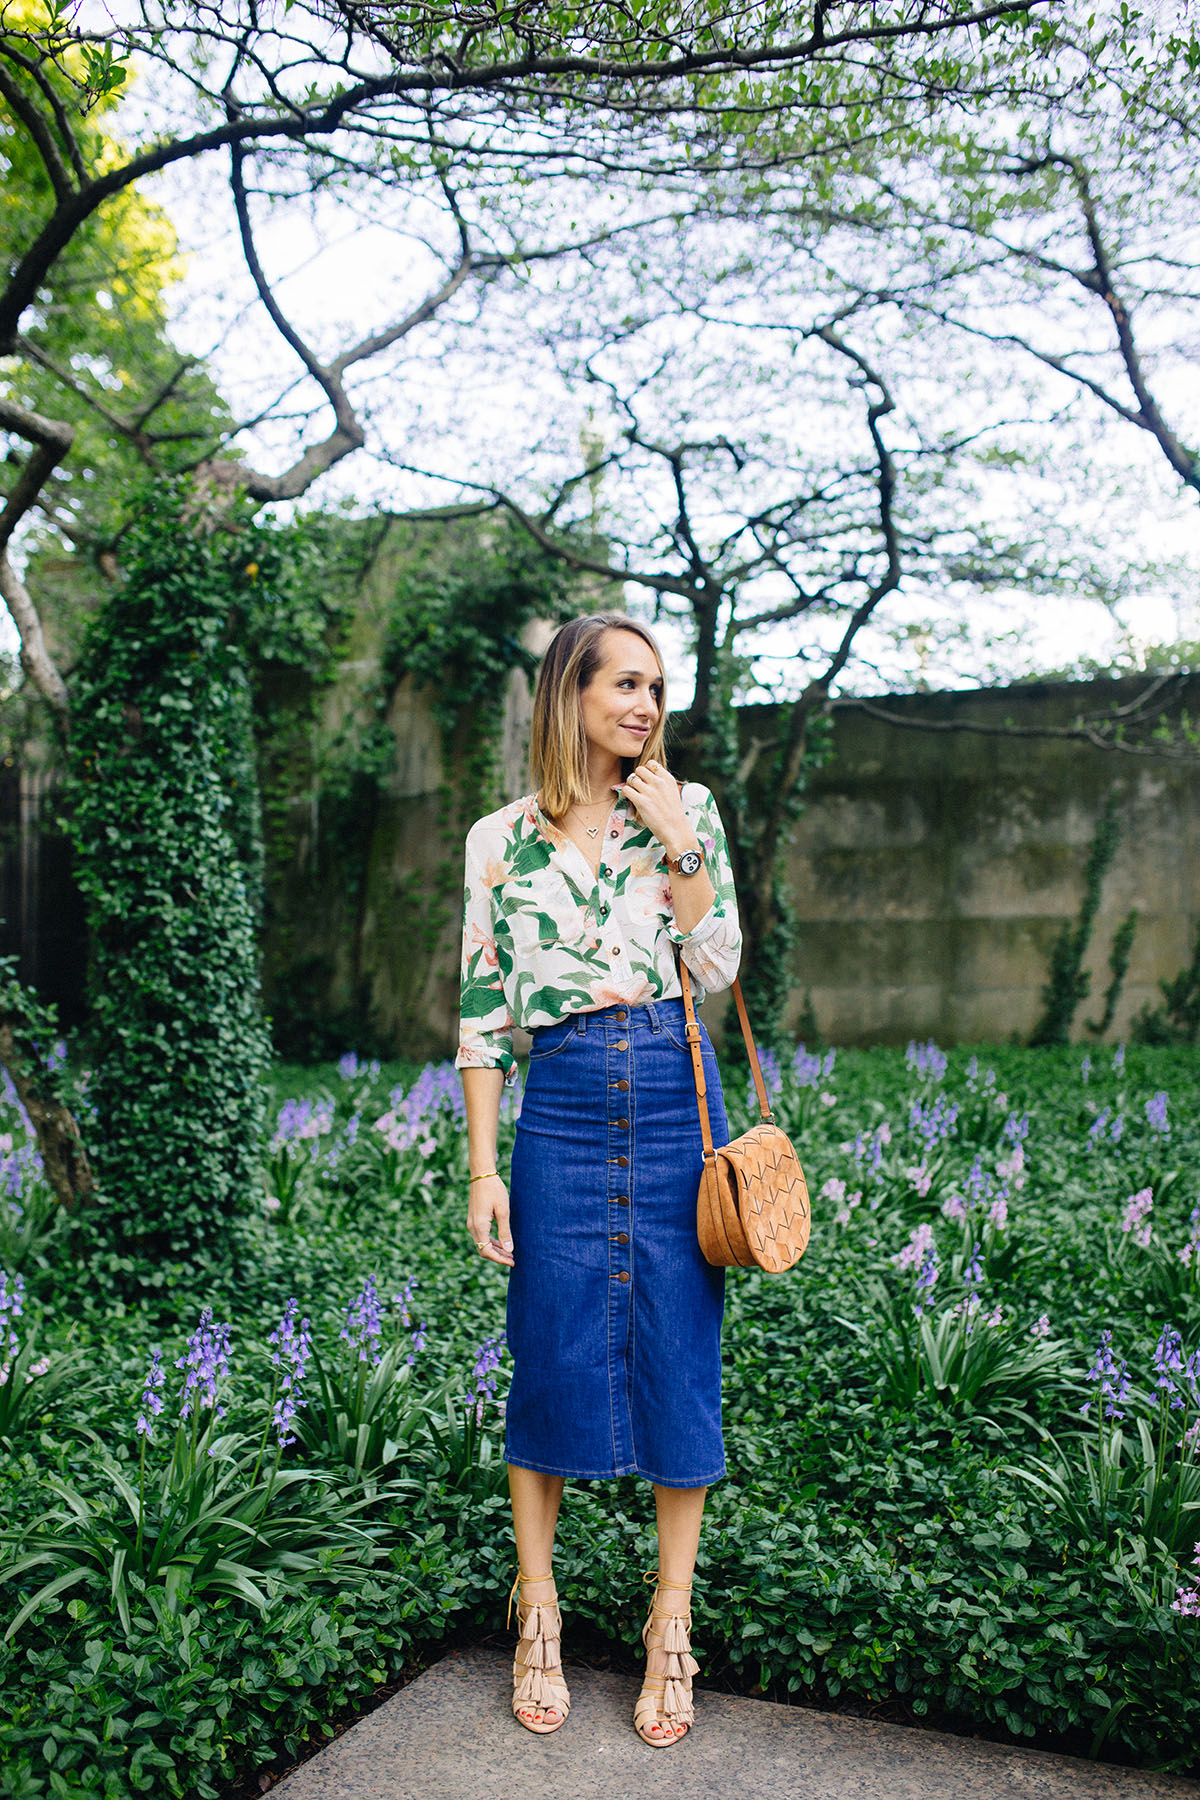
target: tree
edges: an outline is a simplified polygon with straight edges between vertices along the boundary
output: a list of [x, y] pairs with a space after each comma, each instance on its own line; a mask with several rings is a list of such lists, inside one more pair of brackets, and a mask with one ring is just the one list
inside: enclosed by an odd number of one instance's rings
[[[0, 424], [12, 447], [0, 515], [0, 587], [20, 634], [22, 667], [68, 735], [71, 689], [49, 646], [34, 591], [13, 553], [40, 518], [54, 520], [106, 560], [123, 525], [88, 508], [73, 477], [99, 429], [156, 474], [192, 470], [195, 495], [142, 532], [129, 581], [99, 617], [84, 652], [84, 689], [121, 729], [102, 744], [75, 730], [76, 834], [123, 829], [98, 799], [96, 754], [124, 756], [146, 776], [136, 798], [144, 815], [167, 814], [182, 793], [196, 853], [229, 863], [222, 760], [245, 741], [237, 706], [195, 713], [194, 756], [157, 754], [147, 727], [169, 736], [171, 685], [190, 660], [218, 694], [237, 693], [235, 562], [223, 535], [236, 517], [235, 494], [255, 505], [295, 499], [367, 441], [370, 407], [364, 372], [393, 373], [404, 344], [471, 294], [476, 305], [546, 261], [582, 253], [628, 233], [630, 221], [608, 217], [581, 233], [546, 198], [574, 185], [581, 158], [639, 169], [651, 161], [687, 168], [686, 130], [694, 117], [797, 104], [796, 85], [828, 77], [845, 134], [861, 131], [863, 108], [904, 88], [935, 91], [950, 68], [966, 83], [975, 30], [1025, 32], [1049, 0], [967, 6], [960, 0], [911, 0], [890, 19], [856, 5], [763, 6], [726, 16], [688, 5], [567, 9], [536, 4], [398, 9], [356, 0], [300, 0], [266, 21], [242, 0], [220, 0], [202, 12], [145, 4], [126, 27], [98, 34], [56, 0], [39, 16], [6, 0], [0, 10], [0, 101], [6, 160], [32, 201], [10, 240], [0, 298]], [[154, 351], [131, 369], [105, 345], [82, 348], [55, 327], [55, 282], [65, 295], [73, 264], [130, 247], [120, 219], [140, 181], [223, 159], [244, 265], [262, 317], [300, 366], [299, 426], [282, 467], [267, 470], [232, 453], [233, 422], [182, 397], [188, 359], [164, 358], [159, 314], [147, 320]], [[259, 240], [265, 214], [312, 199], [353, 207], [366, 197], [401, 214], [411, 235], [421, 208], [425, 253], [394, 312], [337, 343], [286, 308]], [[121, 1151], [110, 1173], [127, 1191], [109, 1197], [118, 1242], [142, 1247], [144, 1215], [128, 1194], [146, 1124], [127, 1069], [105, 1083], [107, 1140]], [[254, 1111], [231, 1100], [218, 1127], [211, 1116], [212, 1082], [194, 1082], [181, 1131], [225, 1131], [221, 1183], [238, 1182]], [[126, 146], [101, 133], [94, 118], [137, 61], [153, 73], [156, 88]], [[219, 963], [222, 937], [244, 944], [247, 910], [234, 870], [203, 905], [216, 934], [206, 953]], [[194, 1034], [194, 1005], [176, 994], [138, 1018], [146, 1056], [156, 1032]], [[162, 1248], [186, 1256], [204, 1241], [202, 1207], [177, 1207]], [[185, 919], [196, 870], [169, 863], [163, 918]], [[93, 926], [115, 929], [109, 884], [94, 865]], [[178, 568], [194, 572], [200, 609], [184, 607], [172, 637]], [[89, 292], [112, 294], [127, 272], [88, 273]], [[204, 1067], [220, 1087], [224, 1044], [203, 1046]], [[144, 931], [115, 956], [146, 955]], [[85, 860], [99, 845], [76, 836]], [[121, 679], [109, 681], [100, 650]], [[165, 96], [167, 124], [153, 116]]]

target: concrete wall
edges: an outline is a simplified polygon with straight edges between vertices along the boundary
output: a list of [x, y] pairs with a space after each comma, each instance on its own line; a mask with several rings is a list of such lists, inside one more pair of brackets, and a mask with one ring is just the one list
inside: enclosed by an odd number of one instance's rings
[[[792, 1019], [809, 988], [822, 1032], [834, 1043], [898, 1042], [931, 1035], [944, 1044], [1028, 1036], [1039, 1014], [1051, 946], [1064, 921], [1078, 913], [1089, 847], [1110, 788], [1116, 791], [1122, 835], [1089, 954], [1094, 991], [1077, 1018], [1077, 1033], [1101, 1011], [1113, 931], [1132, 906], [1142, 914], [1113, 1036], [1124, 1035], [1135, 1012], [1160, 1000], [1157, 983], [1188, 962], [1200, 904], [1200, 765], [1148, 759], [1036, 736], [989, 736], [944, 729], [970, 721], [1028, 731], [1068, 724], [1082, 711], [1098, 714], [1130, 697], [1139, 684], [1034, 684], [1013, 689], [911, 696], [887, 701], [905, 725], [886, 724], [846, 705], [835, 712], [834, 757], [817, 777], [789, 859], [801, 927], [793, 974]], [[288, 907], [292, 953], [308, 944], [328, 973], [324, 1002], [333, 1016], [369, 1020], [369, 1041], [415, 1056], [439, 1056], [453, 1047], [456, 1024], [460, 823], [446, 819], [438, 738], [425, 700], [405, 682], [396, 692], [389, 717], [398, 745], [395, 770], [369, 821], [368, 867], [356, 918], [331, 901], [328, 875], [316, 870], [300, 880]], [[507, 693], [503, 787], [510, 796], [526, 790], [527, 692], [515, 677]], [[745, 715], [747, 733], [769, 735], [770, 709], [754, 708]], [[268, 944], [275, 993], [289, 980], [287, 960]], [[722, 1008], [714, 1003], [709, 1023], [719, 1028]]]
[[[1077, 1032], [1100, 1013], [1113, 931], [1132, 906], [1142, 913], [1123, 996], [1110, 1037], [1121, 1037], [1141, 1006], [1161, 1002], [1157, 983], [1189, 961], [1200, 905], [1200, 764], [1143, 758], [1050, 738], [976, 735], [942, 728], [969, 720], [1024, 730], [1069, 725], [1080, 712], [1099, 714], [1133, 696], [1144, 683], [1036, 684], [1002, 690], [903, 697], [885, 704], [921, 730], [886, 724], [850, 707], [835, 713], [835, 756], [817, 778], [789, 860], [801, 923], [792, 1006], [810, 985], [818, 1022], [833, 1043], [900, 1042], [930, 1034], [944, 1043], [1026, 1036], [1038, 1018], [1050, 949], [1063, 922], [1077, 913], [1091, 840], [1110, 789], [1115, 789], [1122, 837], [1106, 883], [1087, 965], [1093, 972], [1092, 996], [1077, 1015]], [[1195, 710], [1199, 681], [1185, 703]]]

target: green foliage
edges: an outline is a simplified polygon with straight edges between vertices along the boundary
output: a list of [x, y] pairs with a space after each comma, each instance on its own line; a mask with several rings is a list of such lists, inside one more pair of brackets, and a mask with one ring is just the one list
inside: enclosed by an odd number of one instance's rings
[[1068, 1044], [1075, 1013], [1090, 991], [1091, 976], [1083, 967], [1099, 908], [1102, 884], [1121, 840], [1115, 790], [1111, 790], [1095, 830], [1085, 871], [1084, 893], [1076, 922], [1062, 926], [1051, 953], [1048, 984], [1043, 990], [1043, 1013], [1031, 1036], [1030, 1045], [1039, 1047]]
[[[1196, 1416], [1153, 1382], [1177, 1362], [1164, 1323], [1192, 1350], [1200, 1340], [1199, 1217], [1191, 1212], [1200, 1163], [1190, 1050], [941, 1052], [911, 1049], [766, 1058], [777, 1114], [798, 1139], [812, 1186], [815, 1226], [807, 1257], [786, 1279], [735, 1271], [727, 1287], [725, 1430], [730, 1475], [710, 1492], [698, 1572], [695, 1633], [706, 1681], [787, 1699], [838, 1700], [1062, 1747], [1100, 1747], [1142, 1765], [1194, 1769], [1198, 1725], [1195, 1621], [1171, 1609], [1188, 1582], [1198, 1464], [1180, 1443]], [[94, 1769], [118, 1792], [157, 1791], [212, 1800], [235, 1779], [320, 1739], [339, 1712], [461, 1639], [501, 1630], [511, 1569], [499, 1409], [470, 1366], [503, 1314], [504, 1274], [466, 1256], [461, 1093], [451, 1070], [386, 1068], [347, 1056], [337, 1068], [272, 1070], [266, 1155], [286, 1140], [303, 1149], [305, 1174], [290, 1213], [267, 1207], [242, 1231], [237, 1268], [216, 1261], [186, 1294], [119, 1305], [68, 1264], [28, 1274], [39, 1345], [55, 1356], [74, 1316], [103, 1379], [57, 1403], [53, 1430], [29, 1429], [0, 1459], [11, 1617], [59, 1574], [87, 1566], [75, 1585], [44, 1597], [0, 1649], [0, 1690], [7, 1716], [0, 1784], [42, 1800]], [[653, 1547], [652, 1503], [644, 1483], [570, 1485], [555, 1556], [571, 1641], [632, 1671]], [[138, 1563], [112, 1586], [117, 1550], [135, 1546], [141, 1448], [132, 1431], [147, 1342], [178, 1343], [177, 1309], [205, 1304], [234, 1322], [224, 1421], [162, 1418], [145, 1450], [145, 1538], [163, 1546], [155, 1572]], [[166, 1491], [196, 1515], [193, 1546], [218, 1538], [235, 1564], [237, 1505], [259, 1503], [275, 1468], [312, 1480], [279, 1486], [241, 1553], [266, 1607], [234, 1584], [167, 1596]], [[314, 1347], [289, 1445], [278, 1456], [272, 1411], [284, 1392], [280, 1373], [255, 1349], [289, 1297], [311, 1318]], [[1097, 1391], [1084, 1372], [1105, 1329], [1130, 1363], [1126, 1422], [1080, 1416]], [[353, 1540], [326, 1565], [300, 1523], [317, 1515]], [[751, 1115], [749, 1076], [733, 1057], [725, 1093], [734, 1131]], [[921, 1230], [941, 1272], [924, 1311], [912, 1243]], [[71, 1556], [13, 1572], [56, 1527]], [[1150, 1187], [1154, 1202], [1129, 1231], [1130, 1196]], [[376, 1338], [364, 1300], [367, 1277], [383, 1302]], [[512, 1096], [505, 1094], [500, 1166], [512, 1144]], [[270, 1562], [275, 1529], [302, 1563]], [[67, 1520], [63, 1486], [78, 1497], [91, 1523]], [[108, 1549], [78, 1549], [97, 1530]]]
[[1103, 1036], [1112, 1025], [1128, 969], [1132, 947], [1140, 915], [1135, 907], [1127, 914], [1115, 932], [1109, 955], [1110, 982], [1106, 990], [1103, 1010], [1099, 1020], [1087, 1022], [1087, 1029], [1095, 1035]]
[[247, 678], [232, 622], [257, 560], [253, 542], [234, 527], [210, 529], [183, 511], [184, 489], [159, 483], [125, 541], [125, 581], [93, 623], [76, 677], [67, 820], [89, 919], [91, 1033], [96, 1049], [89, 1141], [101, 1196], [79, 1226], [90, 1249], [123, 1258], [125, 1274], [153, 1280], [152, 1263], [191, 1261], [245, 1209], [257, 1180], [256, 1154], [266, 1040], [259, 1014], [256, 931], [261, 876]]
[[1151, 1044], [1181, 1043], [1195, 1044], [1200, 1033], [1200, 929], [1198, 929], [1190, 963], [1175, 977], [1161, 980], [1159, 985], [1164, 997], [1165, 1006], [1157, 1008], [1143, 1008], [1134, 1023], [1134, 1035], [1141, 1042]]

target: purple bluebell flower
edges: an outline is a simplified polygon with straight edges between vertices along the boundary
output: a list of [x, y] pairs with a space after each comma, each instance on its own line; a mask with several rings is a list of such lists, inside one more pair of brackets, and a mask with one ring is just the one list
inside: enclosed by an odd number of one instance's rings
[[298, 1302], [294, 1297], [289, 1299], [279, 1324], [268, 1338], [268, 1345], [273, 1346], [272, 1365], [280, 1371], [279, 1384], [280, 1390], [273, 1409], [273, 1419], [281, 1450], [295, 1440], [290, 1428], [302, 1403], [301, 1390], [311, 1350], [310, 1322], [307, 1317], [297, 1321]]
[[895, 1267], [902, 1272], [920, 1267], [934, 1248], [934, 1239], [932, 1226], [924, 1221], [914, 1229], [906, 1246], [891, 1258]]
[[166, 1373], [162, 1366], [160, 1350], [155, 1350], [144, 1380], [140, 1411], [135, 1428], [138, 1435], [152, 1439], [153, 1422], [163, 1411], [162, 1391], [166, 1380]]
[[[1112, 1330], [1106, 1329], [1102, 1334], [1092, 1365], [1087, 1373], [1087, 1379], [1096, 1385], [1105, 1417], [1118, 1420], [1125, 1417], [1121, 1409], [1128, 1395], [1129, 1383], [1127, 1363], [1123, 1360], [1118, 1362], [1112, 1352]], [[1090, 1412], [1093, 1402], [1088, 1400], [1080, 1410], [1085, 1416]]]
[[1170, 1326], [1164, 1326], [1154, 1353], [1154, 1365], [1157, 1377], [1154, 1385], [1155, 1391], [1162, 1392], [1168, 1400], [1171, 1409], [1181, 1409], [1186, 1405], [1183, 1395], [1175, 1376], [1183, 1374], [1184, 1368], [1181, 1334]]
[[913, 1309], [919, 1318], [923, 1314], [924, 1297], [930, 1295], [939, 1278], [939, 1267], [936, 1247], [931, 1247], [918, 1275], [916, 1283], [917, 1300]]
[[822, 1075], [822, 1060], [820, 1055], [808, 1052], [804, 1043], [796, 1047], [791, 1066], [793, 1075], [798, 1086], [802, 1088], [818, 1088]]
[[362, 1066], [357, 1055], [354, 1051], [348, 1051], [341, 1056], [336, 1065], [339, 1076], [345, 1081], [351, 1081], [359, 1074]]
[[907, 1067], [920, 1077], [938, 1083], [944, 1078], [948, 1064], [948, 1056], [931, 1039], [920, 1045], [913, 1039], [907, 1046], [905, 1059]]
[[415, 1322], [413, 1310], [416, 1280], [410, 1277], [406, 1282], [403, 1291], [393, 1297], [393, 1303], [398, 1310], [403, 1324], [410, 1333], [410, 1348], [405, 1358], [410, 1367], [415, 1364], [416, 1354], [424, 1347], [426, 1340], [426, 1328], [424, 1324]]
[[927, 1103], [917, 1098], [910, 1104], [909, 1117], [909, 1128], [922, 1139], [927, 1153], [937, 1144], [955, 1134], [959, 1107], [942, 1094], [938, 1094], [932, 1101]]
[[1112, 1063], [1112, 1068], [1114, 1072], [1119, 1073], [1123, 1070], [1125, 1061], [1126, 1051], [1126, 1047], [1124, 1043], [1120, 1043], [1114, 1052]]
[[228, 1352], [232, 1327], [228, 1322], [215, 1323], [212, 1308], [203, 1309], [197, 1329], [188, 1340], [184, 1355], [176, 1360], [175, 1367], [185, 1371], [181, 1397], [180, 1417], [185, 1420], [201, 1407], [213, 1410], [216, 1417], [225, 1417], [224, 1410], [216, 1404], [220, 1383], [229, 1371]]
[[1127, 1199], [1121, 1223], [1122, 1232], [1132, 1235], [1134, 1242], [1144, 1249], [1149, 1247], [1153, 1233], [1153, 1225], [1150, 1217], [1153, 1207], [1153, 1191], [1148, 1186]]
[[348, 1343], [360, 1363], [369, 1363], [376, 1367], [381, 1359], [379, 1345], [382, 1335], [380, 1304], [374, 1277], [368, 1276], [360, 1293], [348, 1308], [345, 1322], [339, 1334], [340, 1340]]
[[963, 1281], [965, 1285], [970, 1286], [978, 1285], [984, 1278], [984, 1271], [981, 1251], [976, 1247], [970, 1260], [963, 1271]]
[[1014, 1145], [1022, 1143], [1027, 1139], [1030, 1126], [1030, 1117], [1027, 1112], [1019, 1115], [1014, 1112], [1006, 1119], [1002, 1133], [1003, 1138]]
[[1200, 1205], [1196, 1205], [1191, 1212], [1189, 1223], [1190, 1237], [1177, 1254], [1179, 1261], [1187, 1268], [1194, 1266], [1200, 1271]]
[[1092, 1060], [1089, 1053], [1085, 1053], [1081, 1061], [1080, 1070], [1081, 1079], [1084, 1084], [1089, 1083], [1092, 1066]]
[[[1188, 1583], [1179, 1585], [1171, 1609], [1182, 1616], [1191, 1617], [1200, 1617], [1200, 1575]], [[1200, 1571], [1200, 1542], [1194, 1548], [1193, 1566]]]
[[314, 1101], [306, 1099], [288, 1099], [281, 1108], [270, 1147], [272, 1154], [297, 1143], [314, 1141], [332, 1130], [334, 1119], [334, 1102], [329, 1099]]
[[1145, 1104], [1146, 1117], [1151, 1128], [1165, 1137], [1169, 1135], [1170, 1129], [1168, 1118], [1168, 1093], [1160, 1090], [1153, 1095]]
[[1048, 1337], [1051, 1329], [1048, 1313], [1042, 1313], [1030, 1328], [1030, 1336], [1040, 1339]]
[[10, 1282], [5, 1271], [0, 1268], [0, 1387], [7, 1382], [11, 1366], [19, 1350], [19, 1335], [16, 1328], [16, 1321], [23, 1316], [24, 1309], [25, 1285], [23, 1275], [17, 1274]]
[[506, 1335], [502, 1332], [498, 1337], [485, 1339], [478, 1352], [472, 1372], [473, 1390], [469, 1401], [474, 1407], [476, 1424], [482, 1423], [485, 1400], [494, 1400], [496, 1383], [495, 1375], [500, 1363], [506, 1342]]

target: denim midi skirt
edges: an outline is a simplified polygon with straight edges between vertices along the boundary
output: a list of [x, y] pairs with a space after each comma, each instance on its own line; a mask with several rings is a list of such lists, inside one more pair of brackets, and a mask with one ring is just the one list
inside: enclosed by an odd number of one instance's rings
[[[703, 1149], [681, 999], [573, 1015], [534, 1034], [511, 1168], [510, 1193], [514, 1257], [507, 1302], [507, 1342], [515, 1365], [506, 1411], [506, 1457], [512, 1464], [574, 1479], [598, 1479], [633, 1473], [670, 1488], [705, 1487], [725, 1474], [721, 1418], [721, 1332], [725, 1272], [705, 1262], [697, 1240], [696, 1207]], [[714, 1050], [702, 1026], [702, 1048], [714, 1144], [729, 1141]]]

